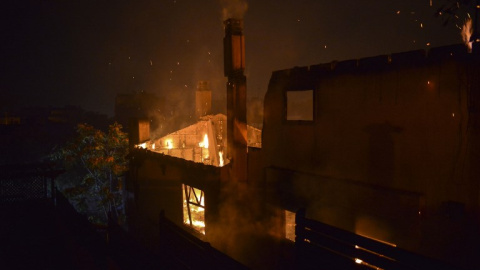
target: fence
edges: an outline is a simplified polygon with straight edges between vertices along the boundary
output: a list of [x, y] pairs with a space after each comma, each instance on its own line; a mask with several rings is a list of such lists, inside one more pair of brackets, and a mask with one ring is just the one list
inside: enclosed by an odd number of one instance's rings
[[7, 205], [13, 203], [26, 202], [34, 200], [46, 200], [50, 199], [55, 203], [55, 189], [54, 178], [62, 171], [52, 168], [49, 164], [39, 163], [40, 164], [8, 165], [0, 166], [0, 205]]
[[440, 269], [445, 270], [458, 269], [432, 259], [416, 254], [407, 251], [400, 248], [346, 231], [305, 217], [305, 209], [300, 209], [296, 215], [296, 226], [295, 230], [296, 236], [295, 242], [296, 262], [299, 268], [306, 269], [418, 269]]

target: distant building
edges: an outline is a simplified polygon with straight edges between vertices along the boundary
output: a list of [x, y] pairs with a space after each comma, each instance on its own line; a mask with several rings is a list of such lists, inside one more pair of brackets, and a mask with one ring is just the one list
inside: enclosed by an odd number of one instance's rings
[[102, 130], [106, 130], [111, 122], [107, 116], [98, 113], [85, 111], [81, 108], [73, 106], [66, 106], [64, 107], [29, 107], [5, 112], [2, 118], [0, 116], [0, 151], [3, 155], [0, 156], [0, 164], [11, 164], [32, 163], [45, 160], [50, 153], [63, 145], [69, 139], [75, 136], [76, 127], [80, 123], [86, 123]]
[[15, 115], [11, 115], [10, 113], [6, 112], [3, 113], [5, 114], [1, 116], [0, 121], [0, 125], [17, 125], [21, 123], [21, 119], [19, 116]]

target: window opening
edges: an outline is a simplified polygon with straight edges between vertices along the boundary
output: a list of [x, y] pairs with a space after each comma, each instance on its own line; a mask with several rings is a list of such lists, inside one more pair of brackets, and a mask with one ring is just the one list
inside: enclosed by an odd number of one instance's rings
[[285, 210], [285, 238], [291, 241], [295, 242], [295, 213], [287, 210]]
[[286, 120], [291, 121], [313, 121], [314, 115], [314, 95], [313, 90], [303, 90], [299, 91], [286, 91], [286, 103], [287, 107], [286, 116]]
[[205, 206], [204, 202], [205, 196], [203, 191], [194, 187], [182, 184], [183, 194], [183, 220], [184, 224], [191, 227], [205, 236]]

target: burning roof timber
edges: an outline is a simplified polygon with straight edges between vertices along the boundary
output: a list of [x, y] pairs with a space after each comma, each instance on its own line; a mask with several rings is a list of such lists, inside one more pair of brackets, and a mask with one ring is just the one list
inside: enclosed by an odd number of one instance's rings
[[[229, 162], [224, 155], [227, 145], [226, 127], [227, 117], [222, 114], [204, 116], [196, 123], [162, 137], [150, 140], [137, 146], [155, 152], [199, 163], [221, 167]], [[261, 130], [255, 128], [247, 125], [248, 147], [261, 148]]]

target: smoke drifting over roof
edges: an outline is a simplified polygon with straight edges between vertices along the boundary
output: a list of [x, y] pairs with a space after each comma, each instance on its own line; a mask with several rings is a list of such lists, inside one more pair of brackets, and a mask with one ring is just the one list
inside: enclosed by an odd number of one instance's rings
[[242, 0], [220, 0], [220, 3], [222, 7], [222, 19], [225, 20], [229, 18], [233, 18], [242, 19], [244, 15], [248, 8], [248, 5], [246, 1]]
[[196, 83], [200, 80], [210, 80], [213, 100], [224, 99], [226, 94], [223, 72], [223, 21], [229, 17], [242, 17], [247, 41], [245, 74], [248, 78], [248, 95], [263, 99], [272, 71], [339, 60], [350, 59], [441, 46], [460, 42], [458, 30], [453, 23], [444, 28], [441, 22], [433, 16], [440, 1], [433, 1], [435, 6], [430, 6], [428, 1], [408, 0], [382, 1], [327, 1], [309, 0], [303, 1], [193, 0], [171, 1], [146, 0], [130, 1], [45, 1], [26, 0], [22, 1], [4, 1], [2, 18], [10, 27], [5, 27], [0, 49], [3, 71], [0, 77], [0, 107], [47, 106], [75, 105], [90, 110], [113, 115], [115, 94], [145, 91], [166, 99], [167, 105], [177, 102], [189, 104], [182, 99], [188, 98], [192, 103]]

